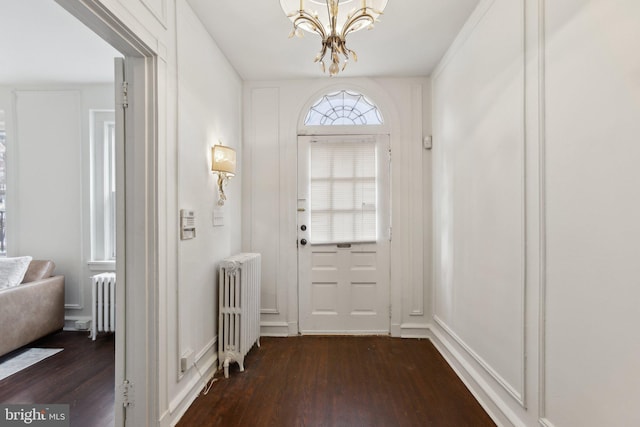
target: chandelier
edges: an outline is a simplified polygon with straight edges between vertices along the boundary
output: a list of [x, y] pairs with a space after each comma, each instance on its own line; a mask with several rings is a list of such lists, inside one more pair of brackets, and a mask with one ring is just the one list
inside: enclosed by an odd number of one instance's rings
[[[305, 7], [305, 0], [280, 0], [281, 7], [293, 24], [293, 28], [288, 38], [303, 36], [303, 30], [309, 32], [318, 34], [322, 39], [322, 47], [314, 62], [320, 62], [323, 72], [326, 72], [325, 57], [329, 54], [330, 62], [328, 69], [330, 76], [334, 76], [344, 69], [351, 58], [357, 62], [357, 54], [346, 46], [346, 36], [350, 33], [366, 28], [372, 29], [386, 6], [388, 0], [307, 0], [307, 7]], [[320, 15], [313, 7], [324, 9]]]

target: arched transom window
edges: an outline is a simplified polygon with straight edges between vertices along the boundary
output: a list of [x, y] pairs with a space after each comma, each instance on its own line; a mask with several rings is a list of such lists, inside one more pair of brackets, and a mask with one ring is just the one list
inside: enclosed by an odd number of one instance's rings
[[382, 116], [377, 106], [362, 94], [346, 90], [342, 90], [324, 95], [310, 108], [305, 119], [305, 125], [313, 126], [353, 125], [379, 125], [383, 124]]

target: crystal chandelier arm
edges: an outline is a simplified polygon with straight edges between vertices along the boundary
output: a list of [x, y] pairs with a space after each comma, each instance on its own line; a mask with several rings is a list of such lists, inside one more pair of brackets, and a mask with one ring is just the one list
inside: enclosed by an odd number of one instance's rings
[[326, 33], [322, 24], [317, 17], [313, 16], [308, 12], [304, 10], [300, 10], [298, 15], [293, 21], [293, 26], [295, 31], [299, 26], [304, 24], [308, 24], [314, 32], [324, 39], [326, 38]]
[[317, 62], [322, 61], [322, 60], [326, 54], [328, 48], [328, 44], [323, 42], [321, 51], [319, 52], [314, 61], [315, 62]]
[[[363, 21], [366, 23], [363, 25], [370, 25], [376, 22], [376, 18], [372, 15], [366, 12], [366, 9], [359, 9], [356, 13], [348, 18], [343, 27], [341, 36], [344, 40], [348, 34], [356, 29], [356, 24], [357, 24]], [[361, 11], [364, 12], [357, 13]]]

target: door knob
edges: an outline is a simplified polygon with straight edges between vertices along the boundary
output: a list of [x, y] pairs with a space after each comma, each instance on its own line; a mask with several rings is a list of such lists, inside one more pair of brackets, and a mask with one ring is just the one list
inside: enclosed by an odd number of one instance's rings
[[303, 238], [303, 239], [300, 240], [300, 244], [304, 246], [305, 245], [307, 244], [307, 240]]
[[301, 227], [300, 227], [302, 231], [306, 231], [307, 227], [306, 225], [301, 225]]

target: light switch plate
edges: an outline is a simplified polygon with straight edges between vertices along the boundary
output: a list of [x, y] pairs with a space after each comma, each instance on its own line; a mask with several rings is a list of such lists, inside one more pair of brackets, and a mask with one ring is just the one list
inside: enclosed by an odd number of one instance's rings
[[213, 212], [213, 225], [216, 226], [224, 226], [225, 222], [225, 210], [221, 208], [215, 208]]

